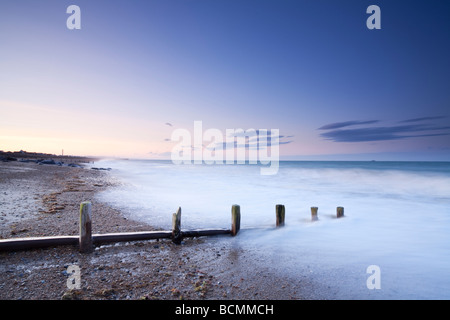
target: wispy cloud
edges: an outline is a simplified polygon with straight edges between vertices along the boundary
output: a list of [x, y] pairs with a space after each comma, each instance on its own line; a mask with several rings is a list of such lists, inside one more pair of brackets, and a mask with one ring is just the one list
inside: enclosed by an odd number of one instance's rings
[[[238, 140], [234, 140], [227, 142], [222, 142], [222, 150], [238, 148], [255, 149], [258, 150], [273, 146], [288, 144], [293, 142], [293, 140], [287, 138], [293, 138], [293, 135], [288, 136], [280, 135], [276, 135], [269, 130], [255, 130], [254, 134], [249, 135], [242, 132], [236, 132], [227, 137], [234, 138], [245, 137], [244, 142]], [[217, 144], [216, 148], [221, 145]]]
[[367, 121], [350, 121], [333, 123], [325, 125], [317, 129], [320, 130], [324, 130], [337, 129], [350, 126], [360, 125], [371, 124], [379, 122], [379, 120], [371, 120]]
[[412, 123], [410, 124], [391, 126], [382, 126], [354, 128], [341, 129], [349, 126], [378, 123], [378, 120], [364, 121], [350, 121], [330, 124], [322, 126], [317, 130], [331, 130], [320, 134], [324, 139], [336, 142], [366, 142], [375, 141], [398, 140], [410, 138], [441, 136], [450, 135], [450, 126], [443, 126], [434, 124], [424, 123], [422, 122], [446, 118], [441, 116], [434, 117], [427, 117], [404, 120], [398, 123]]
[[169, 158], [171, 156], [171, 152], [154, 152], [150, 151], [149, 153], [148, 151], [148, 155], [152, 156], [150, 157], [161, 158]]
[[430, 117], [425, 117], [409, 119], [405, 120], [399, 121], [399, 123], [404, 123], [419, 122], [423, 121], [434, 120], [446, 118], [446, 116], [434, 116]]

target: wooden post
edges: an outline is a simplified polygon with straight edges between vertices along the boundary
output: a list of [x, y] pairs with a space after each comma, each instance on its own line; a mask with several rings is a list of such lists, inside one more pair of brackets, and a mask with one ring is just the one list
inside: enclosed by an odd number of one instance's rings
[[92, 228], [91, 202], [82, 202], [80, 206], [80, 224], [79, 245], [79, 249], [81, 253], [88, 253], [93, 251]]
[[344, 207], [337, 207], [337, 218], [340, 218], [344, 216]]
[[317, 221], [318, 219], [318, 207], [311, 207], [311, 220], [313, 221]]
[[285, 206], [280, 204], [277, 204], [276, 207], [276, 227], [280, 227], [284, 226], [285, 222]]
[[181, 207], [179, 207], [176, 213], [173, 213], [172, 222], [172, 241], [176, 244], [180, 244], [182, 240], [181, 223]]
[[240, 216], [241, 218], [240, 211], [240, 206], [238, 205], [232, 205], [232, 217], [231, 234], [232, 236], [236, 236], [240, 229]]

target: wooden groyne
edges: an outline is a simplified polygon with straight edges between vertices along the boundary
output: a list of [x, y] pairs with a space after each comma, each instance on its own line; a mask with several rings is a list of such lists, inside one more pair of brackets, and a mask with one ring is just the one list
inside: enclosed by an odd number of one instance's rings
[[[181, 208], [178, 208], [177, 212], [172, 215], [172, 230], [168, 231], [153, 231], [131, 232], [96, 234], [92, 234], [92, 204], [89, 202], [82, 202], [80, 207], [79, 236], [67, 236], [35, 237], [4, 239], [0, 240], [0, 251], [14, 251], [68, 245], [79, 246], [80, 253], [89, 253], [93, 251], [95, 246], [108, 243], [121, 242], [150, 240], [163, 239], [170, 239], [176, 244], [180, 244], [183, 238], [225, 235], [236, 236], [240, 229], [241, 214], [239, 205], [232, 205], [231, 212], [231, 229], [208, 229], [186, 230], [181, 230]], [[285, 205], [277, 204], [275, 208], [276, 224], [277, 228], [285, 226]], [[311, 207], [311, 221], [318, 221], [318, 207]], [[337, 207], [336, 212], [336, 217], [341, 219], [344, 215], [344, 207]]]

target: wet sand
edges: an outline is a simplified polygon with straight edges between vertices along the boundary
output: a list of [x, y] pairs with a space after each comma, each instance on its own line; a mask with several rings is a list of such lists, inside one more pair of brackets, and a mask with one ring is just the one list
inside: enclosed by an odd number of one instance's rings
[[[6, 300], [29, 299], [100, 299], [117, 300], [134, 299], [167, 300], [171, 299], [200, 300], [227, 300], [246, 299], [255, 300], [329, 299], [334, 297], [334, 293], [305, 276], [293, 278], [271, 268], [257, 252], [241, 247], [237, 238], [229, 236], [186, 238], [181, 245], [175, 245], [169, 240], [138, 241], [97, 246], [92, 254], [80, 254], [76, 246], [66, 246], [11, 252], [0, 252], [0, 299]], [[79, 206], [82, 201], [92, 201], [93, 233], [101, 233], [158, 230], [157, 226], [151, 226], [131, 219], [104, 203], [97, 201], [95, 194], [107, 188], [118, 186], [119, 182], [112, 179], [108, 172], [83, 168], [60, 167], [53, 165], [38, 165], [34, 163], [0, 162], [0, 238], [66, 235], [78, 235]], [[81, 289], [68, 289], [67, 282], [69, 275], [66, 268], [76, 264], [80, 269]]]

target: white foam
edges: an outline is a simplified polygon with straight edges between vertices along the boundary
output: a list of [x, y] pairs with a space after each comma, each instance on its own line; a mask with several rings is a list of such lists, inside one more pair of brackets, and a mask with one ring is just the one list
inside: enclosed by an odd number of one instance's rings
[[[450, 298], [450, 216], [450, 175], [444, 172], [383, 169], [371, 170], [359, 167], [321, 167], [320, 163], [306, 167], [298, 165], [281, 165], [279, 173], [274, 176], [261, 176], [257, 166], [176, 166], [169, 163], [160, 163], [141, 161], [125, 161], [106, 164], [114, 169], [111, 173], [128, 183], [123, 187], [109, 190], [99, 196], [106, 201], [139, 219], [160, 227], [170, 228], [172, 213], [182, 206], [182, 228], [229, 227], [231, 218], [231, 204], [241, 205], [241, 228], [265, 226], [273, 227], [275, 223], [275, 205], [279, 203], [286, 205], [286, 228], [269, 232], [244, 232], [237, 238], [241, 246], [252, 248], [264, 255], [278, 268], [284, 269], [289, 276], [295, 276], [304, 269], [292, 267], [307, 261], [321, 277], [339, 289], [343, 298]], [[366, 267], [373, 264], [380, 266], [382, 273], [382, 290], [368, 290], [366, 286]], [[319, 222], [310, 222], [310, 206], [319, 206]], [[335, 219], [337, 205], [345, 207], [345, 219]], [[336, 280], [336, 273], [344, 277]]]

